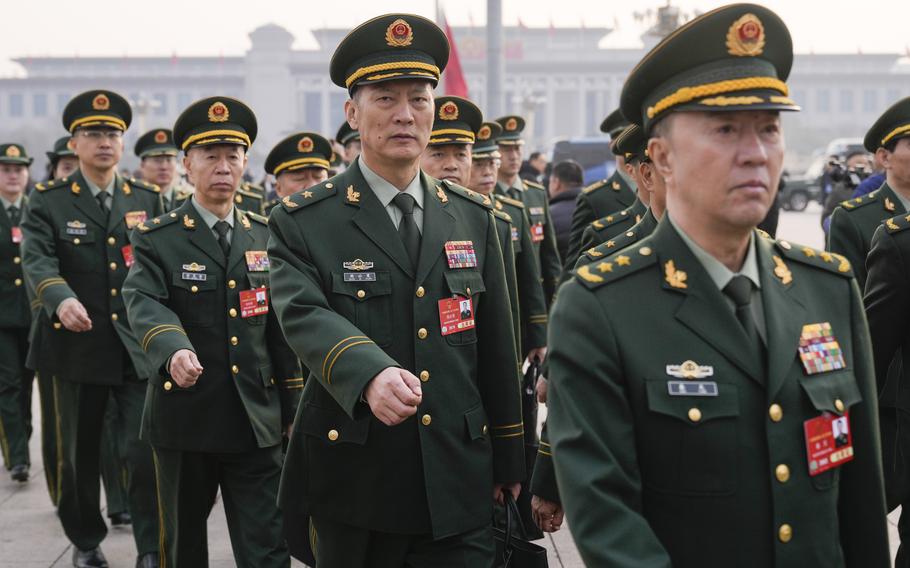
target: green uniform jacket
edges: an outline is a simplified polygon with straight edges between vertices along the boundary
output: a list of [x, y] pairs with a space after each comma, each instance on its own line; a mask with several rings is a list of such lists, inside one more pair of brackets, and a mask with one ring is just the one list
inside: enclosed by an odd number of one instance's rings
[[619, 211], [632, 205], [636, 198], [636, 194], [617, 170], [609, 178], [586, 186], [576, 200], [576, 205], [572, 218], [570, 237], [567, 253], [567, 258], [563, 260], [562, 282], [568, 279], [578, 257], [582, 251], [582, 240], [585, 229], [593, 222], [598, 219]]
[[164, 212], [169, 212], [174, 210], [181, 206], [187, 199], [193, 195], [193, 192], [182, 189], [174, 189], [171, 195], [171, 199], [169, 200], [162, 196]]
[[[542, 185], [522, 179], [523, 189], [520, 195], [514, 198], [523, 203], [530, 223], [531, 238], [532, 244], [539, 262], [540, 276], [548, 309], [554, 297], [559, 281], [561, 267], [554, 227], [551, 221], [547, 191]], [[501, 183], [497, 183], [495, 190], [496, 195], [510, 197], [509, 190]]]
[[[303, 383], [296, 359], [284, 340], [271, 305], [267, 314], [243, 317], [240, 296], [244, 292], [269, 286], [268, 265], [262, 270], [251, 270], [245, 253], [258, 250], [264, 257], [269, 234], [265, 218], [236, 210], [229, 258], [226, 262], [217, 240], [189, 200], [178, 209], [142, 224], [132, 237], [136, 262], [122, 289], [131, 323], [143, 350], [157, 373], [151, 378], [143, 419], [143, 435], [153, 446], [185, 451], [230, 452], [272, 446], [281, 442], [282, 426], [291, 424]], [[165, 364], [178, 349], [193, 349], [204, 369], [195, 386], [181, 389], [166, 373]]]
[[[750, 344], [730, 305], [670, 223], [664, 218], [651, 236], [596, 265], [582, 266], [562, 289], [551, 320], [550, 351], [549, 431], [560, 494], [581, 556], [588, 566], [712, 566], [797, 567], [890, 566], [872, 352], [861, 300], [847, 262], [811, 249], [757, 237], [756, 244], [768, 343], [765, 375], [757, 346]], [[803, 423], [826, 412], [839, 414], [848, 409], [855, 460], [810, 478]], [[847, 365], [842, 370], [806, 375], [797, 350], [804, 325], [829, 322]], [[717, 387], [717, 396], [670, 396], [670, 380], [677, 380], [668, 366], [694, 362]]]
[[826, 249], [831, 252], [841, 254], [849, 260], [853, 268], [860, 290], [864, 288], [866, 277], [866, 258], [870, 251], [873, 234], [885, 219], [901, 214], [907, 214], [901, 202], [886, 182], [879, 189], [864, 196], [842, 202], [832, 213]]
[[625, 232], [589, 248], [582, 253], [575, 265], [575, 269], [593, 262], [598, 261], [627, 247], [650, 235], [658, 225], [658, 221], [649, 208], [637, 223]]
[[585, 251], [598, 245], [606, 242], [626, 232], [632, 227], [640, 222], [647, 208], [637, 197], [633, 205], [614, 214], [596, 220], [583, 232], [581, 251]]
[[[57, 360], [57, 375], [64, 379], [83, 383], [117, 385], [123, 381], [124, 357], [128, 354], [140, 378], [148, 378], [153, 374], [127, 320], [121, 288], [128, 271], [130, 225], [144, 218], [150, 219], [162, 213], [162, 206], [157, 187], [134, 179], [116, 177], [107, 223], [81, 172], [77, 171], [71, 176], [35, 186], [24, 222], [23, 265], [53, 329], [46, 334], [47, 349]], [[76, 298], [84, 305], [92, 322], [91, 331], [78, 333], [65, 330], [57, 319], [56, 308], [66, 298]]]
[[[489, 524], [492, 510], [491, 492], [493, 482], [513, 482], [524, 478], [524, 453], [518, 366], [501, 245], [492, 211], [452, 190], [451, 185], [422, 174], [424, 215], [419, 264], [414, 270], [395, 226], [356, 165], [352, 166], [336, 177], [285, 199], [272, 211], [270, 252], [275, 306], [288, 342], [310, 371], [283, 470], [280, 501], [285, 511], [304, 511], [347, 524], [390, 533], [453, 535]], [[378, 421], [360, 397], [370, 380], [386, 367], [402, 367], [422, 378], [423, 401], [415, 416], [392, 428]], [[472, 298], [476, 328], [442, 336], [438, 302], [456, 296]], [[443, 248], [449, 241], [471, 241], [476, 255], [476, 267], [450, 268]]]
[[[3, 307], [0, 311], [0, 328], [26, 328], [30, 326], [31, 320], [30, 302], [27, 293], [27, 288], [22, 269], [22, 262], [21, 243], [13, 242], [13, 226], [8, 214], [0, 206], [0, 297]], [[28, 202], [28, 198], [24, 196], [21, 203], [23, 221]]]

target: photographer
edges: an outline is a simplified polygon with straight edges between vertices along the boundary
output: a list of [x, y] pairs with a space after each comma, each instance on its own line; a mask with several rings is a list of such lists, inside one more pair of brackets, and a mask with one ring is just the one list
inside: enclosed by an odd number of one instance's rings
[[827, 238], [831, 223], [830, 219], [835, 209], [843, 202], [850, 199], [858, 185], [866, 178], [871, 170], [871, 162], [867, 153], [862, 151], [854, 151], [847, 155], [843, 162], [837, 162], [833, 160], [829, 163], [827, 170], [827, 176], [831, 183], [831, 189], [826, 198], [821, 219], [822, 226]]

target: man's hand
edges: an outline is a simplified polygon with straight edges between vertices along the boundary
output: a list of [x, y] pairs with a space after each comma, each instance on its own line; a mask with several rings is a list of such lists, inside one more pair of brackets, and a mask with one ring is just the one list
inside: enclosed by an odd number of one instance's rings
[[175, 352], [171, 357], [168, 371], [179, 387], [186, 388], [193, 386], [197, 381], [198, 377], [202, 374], [203, 368], [199, 362], [195, 352], [187, 349], [182, 349]]
[[493, 491], [493, 500], [500, 505], [505, 505], [504, 498], [504, 493], [506, 492], [510, 493], [515, 501], [517, 501], [521, 488], [521, 483], [516, 482], [507, 484], [498, 483], [494, 484]]
[[560, 529], [564, 519], [564, 512], [560, 504], [555, 502], [549, 501], [533, 495], [531, 502], [532, 518], [538, 526], [543, 532], [555, 532]]
[[368, 384], [364, 396], [373, 414], [382, 422], [388, 426], [393, 426], [399, 424], [417, 412], [417, 406], [422, 402], [422, 392], [420, 380], [407, 370], [395, 367], [387, 367], [373, 378]]
[[536, 386], [537, 401], [541, 404], [547, 404], [548, 387], [548, 383], [547, 379], [543, 377], [539, 377]]
[[61, 323], [68, 331], [77, 332], [83, 332], [92, 330], [92, 322], [88, 315], [86, 310], [79, 300], [75, 298], [67, 298], [60, 303], [56, 310], [57, 315]]
[[546, 357], [547, 353], [547, 346], [532, 349], [528, 352], [527, 359], [532, 362], [537, 362], [538, 364], [542, 364]]

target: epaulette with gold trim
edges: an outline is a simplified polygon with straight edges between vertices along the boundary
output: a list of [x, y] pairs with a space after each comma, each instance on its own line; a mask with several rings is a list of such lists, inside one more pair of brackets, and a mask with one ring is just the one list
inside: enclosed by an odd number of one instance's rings
[[573, 273], [575, 278], [582, 284], [591, 290], [610, 282], [614, 281], [652, 265], [656, 262], [656, 258], [651, 247], [646, 244], [639, 246], [633, 246], [592, 263], [578, 267]]
[[850, 262], [842, 255], [812, 248], [807, 246], [793, 244], [785, 240], [778, 240], [773, 242], [776, 248], [785, 258], [796, 261], [837, 274], [847, 277], [853, 277], [853, 272]]
[[320, 184], [284, 197], [279, 201], [285, 211], [292, 213], [312, 204], [320, 201], [335, 194], [336, 190], [335, 184], [330, 181], [325, 181]]
[[258, 200], [263, 202], [264, 198], [261, 194], [254, 192], [238, 188], [237, 194], [248, 198]]
[[525, 189], [534, 188], [532, 189], [537, 189], [543, 191], [547, 191], [542, 184], [532, 181], [526, 180], [522, 180]]
[[507, 222], [511, 224], [513, 218], [509, 214], [503, 211], [497, 209], [493, 209], [492, 212], [494, 216]]
[[145, 221], [136, 226], [140, 233], [147, 233], [172, 224], [178, 220], [178, 214], [172, 211], [172, 212], [163, 214], [150, 220]]
[[497, 200], [512, 206], [517, 207], [524, 210], [525, 206], [524, 203], [518, 200], [513, 199], [509, 197], [498, 195]]
[[630, 220], [635, 221], [631, 214], [632, 207], [630, 207], [620, 211], [596, 220], [590, 223], [590, 226], [596, 231], [601, 231], [611, 226], [621, 222]]
[[35, 185], [35, 189], [40, 192], [46, 191], [50, 189], [54, 189], [64, 187], [69, 178], [63, 178], [61, 179], [53, 179], [48, 181], [44, 183], [39, 183]]
[[245, 211], [246, 216], [252, 220], [257, 222], [263, 225], [268, 225], [268, 220], [266, 217], [250, 211]]
[[130, 187], [134, 187], [155, 193], [160, 193], [160, 188], [158, 185], [150, 183], [132, 177], [127, 180]]
[[604, 179], [590, 184], [582, 189], [582, 193], [587, 194], [606, 186], [607, 186], [609, 179]]
[[596, 246], [588, 249], [581, 255], [576, 263], [575, 268], [598, 261], [623, 249], [636, 243], [640, 238], [638, 233], [630, 230]]
[[900, 232], [910, 228], [910, 215], [900, 215], [898, 216], [892, 217], [885, 220], [882, 223], [887, 231], [892, 234]]
[[264, 195], [265, 193], [265, 188], [257, 184], [250, 182], [245, 181], [241, 183], [240, 189]]
[[452, 194], [457, 195], [472, 202], [480, 205], [488, 209], [495, 211], [492, 201], [489, 197], [472, 190], [463, 187], [448, 180], [442, 180], [441, 182]]
[[839, 205], [848, 211], [854, 210], [874, 202], [878, 200], [879, 193], [878, 189], [866, 195], [842, 201]]

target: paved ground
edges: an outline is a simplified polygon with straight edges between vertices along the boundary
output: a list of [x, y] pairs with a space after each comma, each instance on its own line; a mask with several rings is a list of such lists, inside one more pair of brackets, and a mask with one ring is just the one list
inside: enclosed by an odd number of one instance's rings
[[[47, 495], [38, 445], [40, 436], [36, 433], [32, 440], [31, 454], [36, 462], [32, 471], [32, 480], [26, 485], [14, 484], [0, 469], [0, 568], [41, 568], [70, 566], [72, 550], [63, 534]], [[817, 247], [823, 246], [823, 238], [818, 222], [819, 208], [813, 204], [806, 213], [782, 213], [778, 236], [802, 244]], [[210, 564], [213, 568], [227, 568], [234, 567], [223, 511], [219, 505], [212, 514], [209, 524]], [[548, 550], [551, 568], [577, 568], [583, 566], [568, 531], [564, 529], [554, 536], [549, 536], [541, 542]], [[131, 531], [127, 529], [118, 529], [110, 532], [102, 547], [113, 568], [128, 568], [134, 565], [135, 555]], [[897, 539], [895, 525], [897, 517], [896, 511], [889, 519], [893, 544]], [[35, 412], [39, 412], [36, 403]]]

